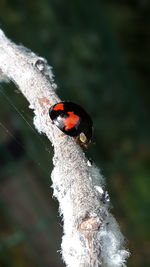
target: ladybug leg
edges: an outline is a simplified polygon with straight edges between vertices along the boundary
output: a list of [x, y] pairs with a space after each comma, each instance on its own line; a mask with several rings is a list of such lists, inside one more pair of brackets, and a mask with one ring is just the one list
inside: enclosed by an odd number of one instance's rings
[[58, 134], [60, 135], [58, 136], [62, 137], [66, 135], [65, 133]]

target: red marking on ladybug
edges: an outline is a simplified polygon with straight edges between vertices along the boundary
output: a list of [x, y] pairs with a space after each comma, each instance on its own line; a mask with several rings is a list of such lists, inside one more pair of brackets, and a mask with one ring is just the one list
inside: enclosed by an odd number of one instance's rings
[[54, 106], [54, 110], [64, 110], [64, 103], [61, 102], [59, 103]]
[[75, 112], [71, 111], [66, 113], [69, 115], [67, 118], [64, 118], [64, 123], [66, 126], [65, 125], [65, 130], [68, 130], [76, 126], [79, 121], [79, 116], [73, 113]]
[[49, 114], [52, 121], [61, 131], [67, 135], [74, 137], [79, 144], [85, 147], [90, 143], [92, 136], [93, 125], [92, 120], [88, 113], [80, 106], [74, 103], [70, 102], [60, 102], [50, 107]]

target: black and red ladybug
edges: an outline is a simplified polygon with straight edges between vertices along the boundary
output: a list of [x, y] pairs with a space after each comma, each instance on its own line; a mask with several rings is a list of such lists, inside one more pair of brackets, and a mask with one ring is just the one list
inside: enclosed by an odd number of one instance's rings
[[52, 121], [61, 131], [67, 135], [74, 137], [75, 137], [77, 142], [86, 147], [90, 143], [92, 136], [92, 124], [93, 126], [92, 120], [88, 113], [80, 106], [74, 103], [70, 102], [59, 102], [52, 106], [51, 107], [49, 111], [49, 115]]

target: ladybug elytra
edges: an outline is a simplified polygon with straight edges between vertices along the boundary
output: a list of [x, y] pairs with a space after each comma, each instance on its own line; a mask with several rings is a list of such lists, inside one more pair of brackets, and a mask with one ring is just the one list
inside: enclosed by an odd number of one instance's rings
[[85, 110], [80, 106], [74, 103], [70, 102], [59, 102], [52, 106], [49, 111], [49, 115], [53, 123], [65, 134], [76, 138], [76, 141], [80, 143], [80, 145], [87, 147], [87, 146], [90, 142], [92, 137], [92, 124], [93, 126], [92, 120]]

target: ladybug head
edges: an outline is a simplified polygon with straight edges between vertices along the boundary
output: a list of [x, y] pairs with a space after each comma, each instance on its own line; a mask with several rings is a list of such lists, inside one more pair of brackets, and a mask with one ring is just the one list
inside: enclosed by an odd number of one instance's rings
[[82, 131], [79, 136], [79, 140], [84, 144], [88, 143], [87, 142], [87, 137], [86, 136]]
[[78, 137], [77, 135], [76, 142], [78, 143], [82, 146], [86, 148], [87, 148], [90, 142], [91, 142], [92, 134], [89, 135], [83, 132], [82, 131], [79, 135]]

